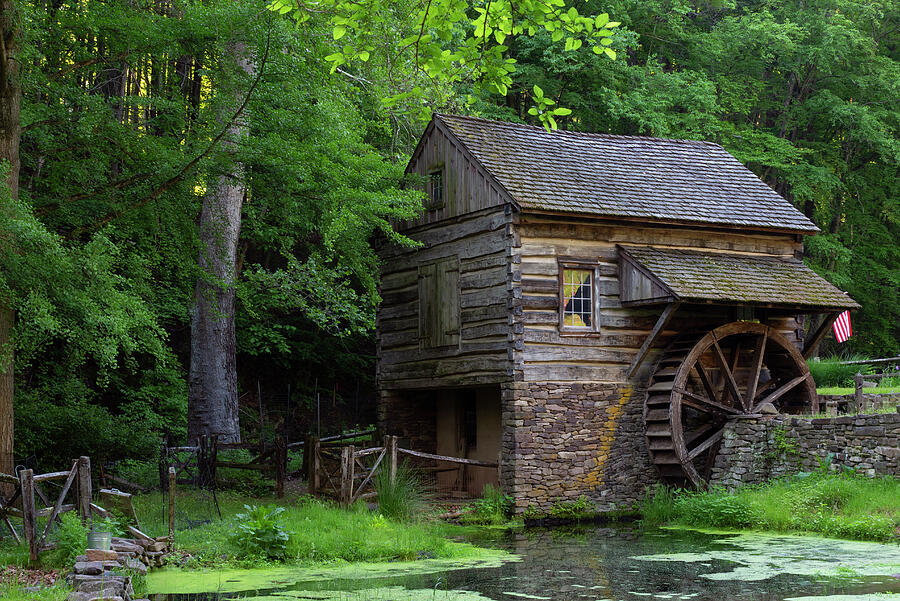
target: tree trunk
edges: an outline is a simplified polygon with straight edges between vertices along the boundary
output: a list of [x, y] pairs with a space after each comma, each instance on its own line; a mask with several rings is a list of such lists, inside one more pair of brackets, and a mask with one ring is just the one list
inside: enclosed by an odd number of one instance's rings
[[[19, 17], [14, 0], [0, 0], [0, 163], [8, 163], [9, 170], [6, 181], [12, 199], [17, 199], [20, 164], [19, 153], [20, 133], [21, 84], [18, 77], [19, 65], [17, 58]], [[13, 308], [4, 299], [0, 299], [0, 471], [11, 475], [14, 470], [13, 450], [14, 434], [14, 412], [13, 403], [14, 383], [12, 333], [14, 318]], [[7, 496], [9, 492], [4, 485], [0, 492]]]
[[[222, 143], [222, 151], [232, 160], [226, 160], [221, 172], [210, 175], [209, 186], [203, 200], [200, 222], [199, 276], [196, 284], [191, 317], [191, 356], [189, 378], [188, 417], [188, 440], [195, 441], [201, 434], [218, 435], [221, 442], [240, 442], [237, 389], [235, 327], [235, 292], [237, 248], [241, 222], [241, 211], [246, 189], [243, 165], [234, 156], [238, 145], [247, 132], [247, 126], [239, 117], [228, 124], [241, 100], [241, 94], [234, 90], [232, 103], [225, 103], [220, 110], [220, 120], [229, 129]], [[247, 58], [245, 44], [233, 43], [229, 49], [230, 58], [245, 75], [253, 76], [256, 66]]]

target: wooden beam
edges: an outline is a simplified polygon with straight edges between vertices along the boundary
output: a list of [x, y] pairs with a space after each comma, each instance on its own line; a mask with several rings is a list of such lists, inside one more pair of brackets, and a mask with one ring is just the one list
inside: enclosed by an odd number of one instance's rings
[[826, 318], [814, 334], [811, 339], [808, 340], [802, 352], [803, 359], [807, 359], [814, 353], [816, 349], [830, 329], [840, 313], [836, 312], [833, 312], [826, 315]]
[[444, 456], [405, 449], [399, 448], [398, 447], [397, 452], [417, 457], [462, 464], [483, 467], [498, 468], [498, 462], [488, 462], [464, 458]]
[[46, 526], [37, 544], [40, 549], [48, 535], [58, 514], [59, 514], [66, 496], [78, 472], [78, 461], [76, 460], [69, 472], [63, 488], [55, 503]]
[[83, 456], [78, 459], [78, 499], [79, 513], [83, 524], [87, 525], [92, 523], [91, 507], [92, 496], [92, 488], [90, 458], [86, 456]]
[[646, 357], [653, 344], [669, 322], [678, 308], [680, 304], [679, 302], [670, 302], [664, 309], [653, 328], [638, 351], [629, 368], [626, 376], [627, 380], [631, 378]]

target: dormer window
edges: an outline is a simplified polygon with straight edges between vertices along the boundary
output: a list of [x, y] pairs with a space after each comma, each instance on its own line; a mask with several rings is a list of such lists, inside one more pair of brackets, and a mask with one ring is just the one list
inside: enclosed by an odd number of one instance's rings
[[441, 209], [444, 205], [444, 178], [443, 167], [429, 173], [428, 192], [428, 203], [426, 207], [429, 210]]

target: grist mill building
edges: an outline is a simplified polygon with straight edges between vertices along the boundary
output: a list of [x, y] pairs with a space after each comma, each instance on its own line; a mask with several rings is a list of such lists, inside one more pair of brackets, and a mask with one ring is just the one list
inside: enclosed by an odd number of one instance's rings
[[[518, 510], [531, 505], [541, 509], [585, 495], [597, 511], [612, 509], [642, 497], [644, 487], [660, 480], [682, 486], [703, 486], [715, 462], [724, 424], [740, 415], [815, 411], [819, 402], [804, 357], [819, 342], [839, 312], [859, 305], [803, 264], [803, 239], [818, 230], [813, 223], [716, 143], [578, 133], [459, 116], [434, 115], [409, 162], [408, 171], [425, 177], [428, 198], [423, 216], [400, 226], [402, 233], [422, 243], [418, 248], [382, 247], [382, 300], [377, 319], [377, 369], [380, 427], [419, 451], [498, 462], [499, 469], [455, 467], [439, 474], [442, 482], [477, 495], [486, 483], [496, 483], [515, 497]], [[801, 316], [825, 313], [823, 326], [804, 335]]]

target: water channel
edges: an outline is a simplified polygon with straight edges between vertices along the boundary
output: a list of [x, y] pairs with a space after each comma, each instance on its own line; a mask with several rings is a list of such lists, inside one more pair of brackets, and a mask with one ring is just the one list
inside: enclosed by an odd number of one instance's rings
[[865, 601], [900, 599], [900, 546], [810, 537], [749, 534], [710, 533], [682, 530], [642, 530], [638, 527], [589, 527], [577, 529], [488, 531], [477, 534], [475, 542], [514, 554], [483, 559], [464, 565], [442, 560], [344, 566], [310, 569], [286, 568], [198, 573], [165, 570], [150, 575], [148, 583], [153, 601], [223, 601], [228, 598], [264, 601], [339, 600], [346, 601], [521, 601], [531, 599], [569, 601], [647, 601], [656, 599], [702, 601], [752, 600], [757, 601]]

